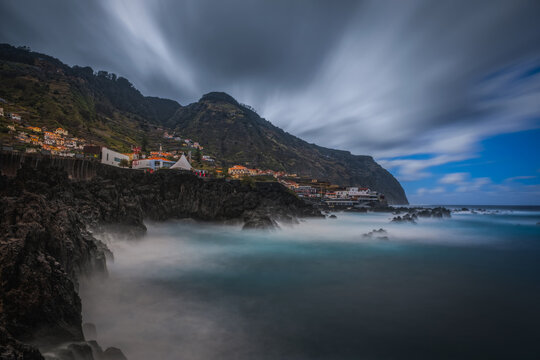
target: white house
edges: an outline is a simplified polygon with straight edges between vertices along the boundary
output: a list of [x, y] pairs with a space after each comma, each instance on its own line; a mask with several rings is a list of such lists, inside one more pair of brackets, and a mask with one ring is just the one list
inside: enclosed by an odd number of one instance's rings
[[359, 196], [366, 195], [370, 194], [370, 189], [366, 188], [350, 187], [348, 189], [347, 187], [348, 196]]
[[101, 163], [114, 166], [120, 166], [120, 161], [124, 159], [129, 162], [129, 158], [128, 156], [103, 147], [101, 151]]
[[154, 171], [163, 168], [169, 168], [175, 164], [175, 161], [170, 161], [164, 158], [158, 157], [152, 157], [145, 159], [133, 160], [132, 165], [132, 169], [147, 170]]

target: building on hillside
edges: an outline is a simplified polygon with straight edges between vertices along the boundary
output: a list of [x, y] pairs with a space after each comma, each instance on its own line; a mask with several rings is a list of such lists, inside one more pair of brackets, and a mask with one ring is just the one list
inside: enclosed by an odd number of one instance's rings
[[207, 155], [203, 155], [202, 158], [203, 161], [212, 162], [216, 161], [215, 160], [209, 156]]
[[241, 165], [236, 165], [228, 169], [228, 174], [232, 176], [232, 177], [236, 177], [249, 176], [250, 173], [248, 168], [245, 167]]
[[73, 148], [72, 149], [77, 147], [77, 143], [73, 139], [69, 139], [64, 141], [64, 145], [69, 148]]
[[9, 116], [12, 120], [16, 121], [21, 122], [21, 120], [22, 120], [20, 115], [15, 113], [11, 113]]
[[49, 139], [54, 140], [59, 136], [54, 133], [49, 131], [44, 131], [44, 139]]
[[325, 197], [325, 198], [330, 199], [337, 199], [338, 197], [338, 195], [333, 191], [329, 191], [331, 192], [326, 192]]
[[0, 107], [0, 116], [4, 117], [4, 111], [3, 107]]
[[40, 127], [28, 126], [27, 125], [27, 129], [34, 132], [41, 133], [42, 131], [42, 129]]
[[57, 128], [55, 131], [56, 134], [59, 135], [66, 136], [68, 135], [68, 131], [62, 128]]
[[367, 195], [370, 193], [370, 189], [368, 188], [349, 187], [347, 188], [348, 196], [352, 197], [357, 196]]
[[42, 143], [37, 135], [30, 135], [30, 143], [33, 145], [41, 145]]
[[313, 187], [308, 185], [302, 185], [295, 188], [294, 189], [295, 193], [300, 197], [315, 197], [317, 193], [316, 188]]
[[193, 148], [200, 150], [202, 150], [205, 148], [198, 143], [199, 142], [194, 142], [193, 144]]
[[137, 152], [132, 152], [130, 153], [124, 153], [124, 155], [128, 156], [129, 160], [131, 161], [139, 159], [139, 153]]
[[168, 159], [160, 157], [150, 157], [145, 159], [133, 160], [132, 167], [134, 169], [149, 171], [153, 171], [164, 168], [168, 168], [172, 167], [175, 163], [174, 161], [169, 161]]
[[105, 147], [101, 147], [101, 163], [114, 166], [120, 166], [120, 164], [121, 160], [125, 160], [129, 163], [129, 157], [123, 154], [109, 149]]
[[297, 182], [286, 180], [279, 180], [280, 183], [286, 187], [291, 190], [294, 190], [299, 186]]
[[348, 198], [348, 195], [349, 193], [347, 189], [340, 188], [342, 189], [336, 189], [334, 192], [337, 198], [341, 198], [343, 199]]

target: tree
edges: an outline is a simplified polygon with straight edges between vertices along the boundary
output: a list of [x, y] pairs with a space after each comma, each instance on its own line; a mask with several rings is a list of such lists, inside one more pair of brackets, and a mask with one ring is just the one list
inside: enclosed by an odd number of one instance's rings
[[147, 152], [148, 140], [147, 135], [146, 137], [146, 133], [145, 135], [144, 133], [141, 144], [141, 148], [142, 152]]
[[129, 161], [126, 159], [121, 159], [119, 163], [119, 166], [122, 167], [129, 167]]
[[194, 161], [195, 161], [200, 164], [202, 160], [202, 157], [200, 149], [196, 149], [196, 151], [194, 155]]

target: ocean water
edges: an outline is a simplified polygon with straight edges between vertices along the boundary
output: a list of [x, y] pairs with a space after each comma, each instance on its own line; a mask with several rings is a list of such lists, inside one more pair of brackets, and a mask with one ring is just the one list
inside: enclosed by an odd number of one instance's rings
[[[390, 224], [391, 214], [336, 213], [337, 219], [312, 219], [274, 231], [243, 231], [237, 226], [226, 226], [186, 221], [148, 224], [148, 234], [141, 241], [112, 240], [109, 245], [115, 254], [115, 261], [109, 265], [110, 277], [105, 280], [90, 280], [82, 283], [83, 319], [96, 325], [100, 345], [120, 347], [130, 360], [149, 359], [514, 359], [540, 359], [540, 224], [540, 208], [491, 208], [481, 213], [457, 212], [449, 219], [420, 219], [417, 224]], [[368, 231], [385, 228], [387, 238], [362, 236]]]

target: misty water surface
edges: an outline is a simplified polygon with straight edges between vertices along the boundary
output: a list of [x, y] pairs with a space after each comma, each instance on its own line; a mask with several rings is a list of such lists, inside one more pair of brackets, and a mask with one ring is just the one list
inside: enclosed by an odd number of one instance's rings
[[[240, 227], [180, 222], [148, 224], [148, 235], [140, 241], [113, 241], [109, 244], [115, 255], [115, 262], [109, 265], [110, 279], [85, 282], [81, 288], [84, 321], [96, 323], [100, 345], [120, 347], [130, 360], [152, 359], [349, 359], [536, 358], [540, 351], [540, 237], [540, 211], [506, 211], [495, 214], [454, 214], [451, 220], [420, 219], [419, 224], [389, 224], [389, 214], [337, 214], [338, 219], [312, 220], [274, 232], [241, 231]], [[381, 228], [387, 229], [388, 240], [362, 237], [365, 232]]]

